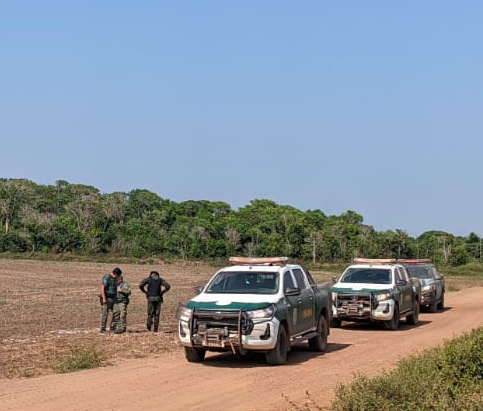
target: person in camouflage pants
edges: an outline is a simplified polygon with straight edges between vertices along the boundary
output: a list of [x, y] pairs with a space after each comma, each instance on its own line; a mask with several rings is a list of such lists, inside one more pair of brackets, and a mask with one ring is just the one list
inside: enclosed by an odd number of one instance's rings
[[126, 332], [126, 327], [127, 307], [129, 303], [130, 299], [131, 291], [129, 283], [125, 282], [122, 275], [120, 275], [117, 280], [117, 302], [115, 315], [119, 320], [117, 325], [117, 329], [114, 331], [116, 334], [120, 334]]
[[106, 332], [106, 327], [109, 311], [112, 311], [112, 316], [110, 326], [110, 331], [114, 331], [117, 327], [118, 319], [117, 315], [115, 311], [117, 304], [117, 279], [122, 273], [121, 268], [115, 267], [111, 273], [105, 274], [102, 278], [100, 288], [100, 293], [99, 295], [101, 307], [100, 330], [101, 333]]

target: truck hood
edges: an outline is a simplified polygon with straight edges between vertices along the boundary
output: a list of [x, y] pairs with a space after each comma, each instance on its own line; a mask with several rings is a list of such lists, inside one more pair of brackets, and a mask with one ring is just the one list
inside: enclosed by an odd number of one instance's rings
[[189, 301], [187, 305], [190, 308], [217, 309], [236, 309], [251, 310], [261, 308], [263, 308], [272, 303], [276, 303], [280, 297], [275, 295], [242, 294], [208, 294], [202, 293]]
[[435, 284], [435, 283], [434, 279], [428, 278], [430, 279], [425, 279], [417, 278], [422, 286], [430, 285]]
[[385, 284], [363, 283], [337, 283], [332, 287], [332, 291], [338, 293], [346, 293], [367, 292], [388, 290], [392, 288], [392, 284]]

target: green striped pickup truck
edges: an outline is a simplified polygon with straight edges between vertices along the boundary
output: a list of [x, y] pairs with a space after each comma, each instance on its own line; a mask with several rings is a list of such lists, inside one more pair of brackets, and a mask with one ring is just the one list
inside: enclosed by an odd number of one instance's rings
[[329, 284], [316, 284], [308, 271], [299, 265], [289, 264], [286, 257], [249, 258], [230, 257], [231, 265], [216, 272], [199, 294], [185, 304], [181, 304], [177, 312], [179, 340], [184, 347], [186, 359], [191, 362], [203, 361], [207, 351], [243, 354], [254, 351], [264, 353], [267, 364], [280, 365], [286, 362], [287, 354], [293, 341], [306, 340], [313, 351], [325, 352], [332, 318], [331, 290]]
[[420, 307], [421, 287], [420, 281], [416, 278], [410, 278], [404, 266], [393, 259], [380, 259], [356, 258], [353, 265], [349, 266], [338, 279], [334, 279], [334, 284], [332, 288], [333, 314], [332, 327], [340, 327], [343, 321], [353, 321], [380, 322], [390, 330], [398, 330], [400, 318], [405, 318], [407, 323], [414, 325], [418, 323]]

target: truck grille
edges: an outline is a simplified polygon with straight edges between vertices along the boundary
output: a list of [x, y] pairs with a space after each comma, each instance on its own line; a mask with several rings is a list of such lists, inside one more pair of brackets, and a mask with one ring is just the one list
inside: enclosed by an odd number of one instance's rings
[[226, 336], [233, 334], [241, 334], [246, 335], [250, 334], [253, 328], [253, 322], [245, 318], [244, 313], [240, 310], [219, 310], [195, 309], [193, 315], [193, 329], [199, 334], [203, 334], [212, 330], [216, 330]]
[[359, 316], [363, 317], [369, 315], [370, 315], [373, 303], [370, 294], [339, 294], [337, 298], [337, 307], [338, 311], [343, 313], [348, 316]]

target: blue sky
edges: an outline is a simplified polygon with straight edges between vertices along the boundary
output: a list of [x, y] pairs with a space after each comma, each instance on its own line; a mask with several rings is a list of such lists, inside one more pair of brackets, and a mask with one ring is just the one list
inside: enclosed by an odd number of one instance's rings
[[225, 201], [235, 209], [262, 197], [303, 210], [318, 209], [331, 216], [353, 209], [378, 230], [404, 229], [412, 237], [429, 230], [441, 230], [466, 237], [471, 231], [483, 236], [481, 159], [483, 155], [483, 1], [388, 1], [300, 2], [276, 1], [250, 2], [208, 1], [0, 1], [0, 178], [27, 178], [39, 184], [54, 184], [58, 180], [95, 186], [103, 193], [147, 189], [171, 201], [200, 200]]

